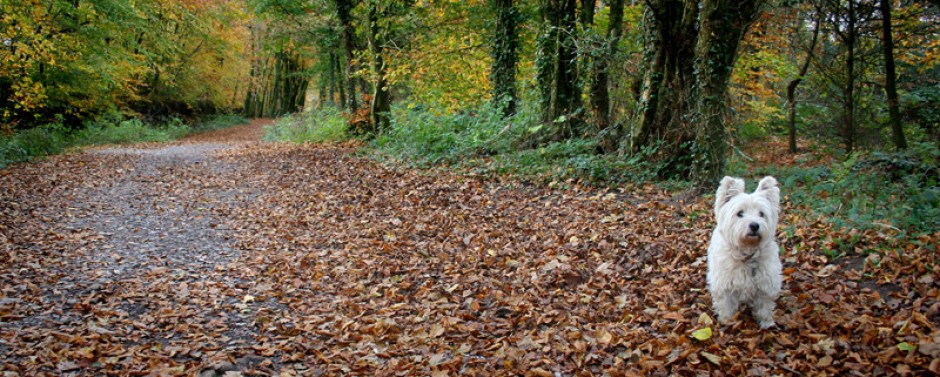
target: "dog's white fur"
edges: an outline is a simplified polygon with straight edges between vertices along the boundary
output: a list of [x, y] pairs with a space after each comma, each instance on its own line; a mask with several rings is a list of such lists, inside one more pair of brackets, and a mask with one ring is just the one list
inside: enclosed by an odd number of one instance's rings
[[718, 320], [725, 323], [733, 317], [742, 303], [747, 304], [762, 329], [776, 325], [773, 316], [776, 300], [780, 293], [782, 280], [779, 250], [775, 237], [779, 209], [780, 193], [777, 181], [769, 176], [762, 179], [753, 194], [744, 193], [745, 183], [741, 178], [726, 177], [722, 179], [716, 194], [714, 210], [717, 221], [717, 225], [713, 232], [707, 254], [707, 282]]

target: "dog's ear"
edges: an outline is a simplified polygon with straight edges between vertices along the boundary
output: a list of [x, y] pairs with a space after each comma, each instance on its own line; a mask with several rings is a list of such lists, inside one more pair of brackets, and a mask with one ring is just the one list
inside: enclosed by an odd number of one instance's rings
[[771, 176], [767, 176], [762, 179], [759, 183], [757, 189], [755, 190], [755, 194], [762, 195], [775, 206], [779, 205], [780, 197], [780, 192], [777, 180]]
[[743, 193], [745, 188], [745, 183], [743, 179], [730, 177], [731, 176], [725, 176], [720, 183], [715, 198], [715, 204], [714, 209], [717, 215], [719, 209], [730, 201], [730, 199], [739, 194]]

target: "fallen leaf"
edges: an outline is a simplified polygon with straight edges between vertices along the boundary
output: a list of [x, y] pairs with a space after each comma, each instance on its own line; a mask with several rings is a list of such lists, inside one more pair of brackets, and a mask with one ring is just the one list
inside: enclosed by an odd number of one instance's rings
[[720, 365], [721, 359], [719, 356], [705, 351], [701, 351], [700, 354], [707, 360], [713, 364], [718, 365]]
[[704, 341], [710, 339], [712, 336], [712, 331], [710, 327], [706, 327], [699, 329], [692, 332], [692, 337], [700, 341]]

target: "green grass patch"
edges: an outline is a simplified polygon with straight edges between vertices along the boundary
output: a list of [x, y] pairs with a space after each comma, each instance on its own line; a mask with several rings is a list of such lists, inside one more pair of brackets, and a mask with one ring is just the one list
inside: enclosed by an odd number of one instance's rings
[[198, 133], [218, 130], [249, 123], [250, 121], [242, 115], [234, 114], [215, 114], [202, 119], [193, 126], [191, 128], [188, 132], [188, 134]]
[[273, 125], [264, 127], [263, 141], [285, 141], [298, 143], [309, 142], [315, 143], [338, 142], [347, 140], [351, 138], [347, 131], [347, 121], [340, 111], [334, 107], [325, 107], [311, 111], [288, 115], [277, 119]]
[[178, 119], [174, 119], [164, 124], [157, 126], [146, 125], [139, 119], [116, 120], [112, 119], [99, 119], [92, 122], [86, 123], [86, 127], [76, 132], [73, 136], [73, 144], [81, 146], [112, 144], [120, 144], [138, 142], [165, 142], [187, 135], [190, 129]]
[[234, 125], [248, 123], [246, 118], [236, 115], [218, 115], [210, 117], [191, 127], [178, 118], [173, 118], [161, 124], [152, 125], [135, 118], [128, 119], [118, 114], [109, 114], [85, 123], [84, 127], [78, 130], [70, 131], [60, 124], [54, 123], [16, 132], [11, 135], [0, 137], [0, 169], [13, 163], [27, 161], [39, 157], [61, 153], [69, 148], [96, 145], [144, 142], [164, 142], [174, 140], [191, 134], [230, 127]]

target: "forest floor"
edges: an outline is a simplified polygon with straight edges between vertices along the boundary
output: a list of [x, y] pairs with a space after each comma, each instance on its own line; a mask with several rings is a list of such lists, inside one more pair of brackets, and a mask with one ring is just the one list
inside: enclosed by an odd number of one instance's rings
[[705, 283], [705, 251], [713, 223], [709, 196], [686, 200], [650, 185], [617, 190], [576, 187], [553, 189], [451, 174], [388, 167], [355, 155], [355, 145], [296, 145], [259, 142], [264, 119], [252, 124], [196, 136], [178, 142], [90, 149], [0, 171], [0, 375], [187, 375], [210, 376], [266, 375], [567, 376], [608, 375], [920, 375], [940, 372], [940, 311], [936, 252], [926, 248], [938, 237], [890, 244], [891, 230], [855, 235], [861, 245], [895, 245], [870, 254], [857, 253], [831, 260], [819, 251], [847, 236], [834, 231], [821, 219], [805, 219], [790, 213], [785, 186], [782, 224], [795, 225], [795, 232], [780, 235], [784, 264], [784, 291], [778, 301], [776, 328], [761, 331], [747, 312], [725, 325], [715, 324]]

